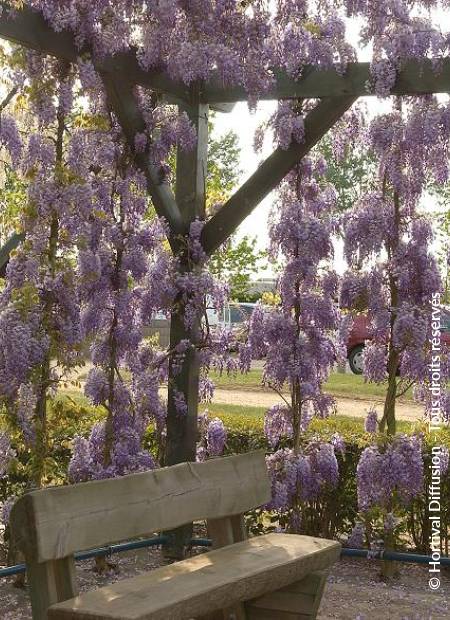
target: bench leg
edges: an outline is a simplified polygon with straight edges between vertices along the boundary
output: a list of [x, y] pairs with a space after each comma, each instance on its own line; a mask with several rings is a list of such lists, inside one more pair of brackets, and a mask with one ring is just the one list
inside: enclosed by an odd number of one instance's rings
[[316, 619], [322, 596], [328, 571], [319, 571], [310, 574], [300, 581], [294, 583], [279, 590], [267, 594], [252, 600], [246, 603], [247, 620], [314, 620]]
[[194, 620], [248, 620], [248, 616], [244, 608], [244, 605], [240, 606], [232, 608], [225, 610], [219, 610], [197, 618]]
[[33, 620], [47, 620], [47, 613], [48, 609], [52, 604], [66, 600], [77, 595], [77, 588], [75, 574], [75, 566], [73, 556], [61, 559], [44, 563], [27, 562], [27, 577], [31, 602]]

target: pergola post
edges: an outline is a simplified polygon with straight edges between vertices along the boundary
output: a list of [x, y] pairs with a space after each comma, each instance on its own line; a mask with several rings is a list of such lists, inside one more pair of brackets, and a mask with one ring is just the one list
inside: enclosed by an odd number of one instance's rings
[[[182, 216], [186, 237], [176, 242], [175, 256], [179, 262], [179, 270], [181, 274], [188, 272], [193, 267], [189, 260], [187, 249], [187, 238], [191, 223], [197, 219], [203, 220], [205, 216], [205, 193], [207, 158], [208, 126], [208, 105], [200, 103], [194, 90], [193, 104], [180, 106], [180, 112], [186, 112], [197, 132], [197, 143], [194, 150], [187, 152], [180, 148], [177, 153], [176, 174], [176, 188], [175, 197]], [[198, 353], [192, 346], [184, 359], [180, 372], [174, 372], [171, 367], [168, 392], [167, 438], [165, 464], [170, 465], [185, 461], [195, 460], [197, 433], [198, 395], [199, 368]], [[194, 345], [198, 343], [200, 324], [194, 325], [190, 330], [185, 327], [184, 305], [181, 299], [177, 299], [171, 316], [170, 347], [172, 352], [182, 340], [190, 340]], [[184, 415], [178, 412], [175, 404], [177, 393], [184, 394], [188, 412]]]
[[[185, 306], [181, 298], [177, 298], [171, 315], [170, 336], [170, 350], [175, 351], [178, 344], [184, 340], [190, 341], [191, 345], [184, 357], [180, 370], [175, 368], [173, 355], [170, 360], [169, 371], [166, 448], [164, 465], [172, 465], [186, 461], [195, 461], [198, 427], [197, 421], [200, 365], [197, 346], [200, 335], [200, 318], [190, 329], [185, 326]], [[179, 273], [184, 274], [195, 268], [188, 256], [188, 236], [191, 223], [197, 219], [204, 220], [205, 212], [209, 105], [200, 103], [197, 88], [192, 89], [192, 103], [179, 105], [179, 111], [187, 113], [197, 133], [197, 143], [193, 151], [188, 152], [178, 147], [176, 167], [176, 187], [175, 196], [183, 221], [185, 233], [184, 238], [176, 238], [174, 253], [179, 263]], [[168, 533], [170, 537], [170, 544], [165, 547], [166, 556], [181, 557], [192, 536], [192, 526], [188, 525]], [[187, 410], [184, 414], [177, 409], [176, 403], [181, 394], [184, 399]]]

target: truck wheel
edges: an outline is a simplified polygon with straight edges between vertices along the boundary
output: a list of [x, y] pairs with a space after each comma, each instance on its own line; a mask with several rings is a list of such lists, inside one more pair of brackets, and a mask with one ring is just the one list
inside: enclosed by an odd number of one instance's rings
[[351, 351], [348, 357], [348, 359], [351, 371], [355, 374], [360, 375], [363, 373], [363, 357], [364, 345], [356, 345]]

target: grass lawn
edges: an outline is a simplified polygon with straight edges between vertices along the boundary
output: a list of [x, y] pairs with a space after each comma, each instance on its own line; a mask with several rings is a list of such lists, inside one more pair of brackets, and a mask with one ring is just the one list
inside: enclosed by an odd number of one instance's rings
[[[366, 383], [360, 375], [333, 373], [330, 377], [325, 387], [325, 391], [336, 397], [356, 399], [383, 399], [385, 392], [385, 386]], [[261, 390], [261, 382], [262, 370], [256, 369], [244, 375], [240, 374], [230, 376], [226, 375], [220, 376], [212, 372], [212, 377], [218, 388], [232, 390]], [[229, 416], [236, 415], [257, 420], [262, 423], [266, 409], [264, 406], [231, 405], [219, 403], [211, 403], [207, 405], [200, 405], [199, 410], [202, 411], [208, 409], [210, 415], [220, 415]], [[362, 428], [365, 419], [346, 416], [333, 416], [327, 420], [315, 420], [312, 424], [324, 425], [336, 431], [349, 431], [356, 426]], [[69, 398], [80, 405], [89, 406], [89, 401], [80, 390], [69, 389], [60, 390], [60, 398]], [[398, 421], [398, 432], [406, 432], [411, 428], [412, 424], [406, 421]], [[402, 398], [412, 400], [410, 393]]]
[[[386, 392], [386, 385], [378, 385], [371, 383], [367, 383], [361, 375], [332, 373], [324, 387], [324, 391], [335, 397], [369, 400], [383, 400]], [[217, 388], [231, 390], [250, 390], [252, 391], [261, 390], [262, 369], [252, 369], [249, 373], [245, 374], [238, 373], [230, 375], [225, 374], [221, 375], [215, 372], [211, 372], [210, 376]], [[400, 401], [412, 401], [412, 390], [409, 390], [405, 395], [401, 397]], [[87, 371], [82, 371], [78, 376], [78, 381], [83, 381], [86, 379]], [[123, 373], [126, 378], [128, 373]]]
[[[383, 399], [386, 391], [386, 386], [366, 383], [361, 375], [333, 373], [325, 385], [325, 392], [337, 397], [345, 397], [355, 399]], [[251, 370], [248, 374], [226, 375], [219, 376], [215, 373], [211, 373], [211, 377], [218, 388], [234, 390], [254, 390], [261, 389], [261, 384], [262, 370]], [[412, 395], [411, 389], [401, 400], [412, 400]]]

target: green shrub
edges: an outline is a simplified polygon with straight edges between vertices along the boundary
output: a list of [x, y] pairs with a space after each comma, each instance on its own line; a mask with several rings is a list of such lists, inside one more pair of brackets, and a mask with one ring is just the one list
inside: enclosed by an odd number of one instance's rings
[[[334, 433], [340, 433], [346, 444], [345, 455], [337, 454], [340, 476], [337, 489], [323, 493], [319, 501], [306, 505], [302, 517], [303, 533], [341, 539], [348, 535], [358, 517], [356, 478], [357, 465], [362, 451], [375, 439], [364, 431], [363, 420], [338, 418], [333, 417], [325, 420], [314, 419], [305, 435], [305, 442], [315, 439], [330, 441]], [[50, 453], [46, 463], [46, 485], [67, 484], [67, 469], [71, 454], [71, 444], [74, 436], [78, 434], [88, 436], [93, 425], [105, 417], [102, 408], [89, 406], [84, 399], [65, 395], [55, 401], [49, 414], [50, 442]], [[220, 418], [226, 426], [228, 437], [225, 449], [225, 455], [241, 453], [256, 450], [271, 451], [264, 434], [264, 422], [261, 416], [227, 413], [210, 414]], [[405, 511], [401, 525], [405, 546], [423, 552], [429, 551], [430, 526], [427, 497], [425, 493]], [[0, 504], [9, 497], [21, 494], [29, 485], [28, 479], [30, 452], [13, 436], [13, 443], [17, 456], [7, 477], [0, 481]], [[447, 473], [442, 482], [441, 513], [442, 526], [443, 552], [448, 553], [450, 518], [450, 477]], [[249, 525], [254, 532], [267, 531], [282, 526], [277, 516], [258, 509], [249, 515]], [[401, 432], [414, 433], [423, 432], [424, 440], [425, 484], [429, 484], [430, 474], [429, 467], [432, 443], [432, 439], [427, 433], [426, 425], [405, 423], [401, 428]], [[156, 440], [155, 429], [150, 425], [145, 436], [145, 444], [157, 457], [161, 457], [161, 447]], [[450, 449], [450, 429], [443, 429], [437, 437], [440, 444]]]
[[[313, 419], [305, 436], [305, 443], [317, 437], [324, 441], [330, 441], [335, 433], [339, 433], [344, 439], [346, 446], [344, 455], [337, 454], [340, 475], [338, 487], [331, 492], [323, 493], [320, 501], [306, 505], [302, 518], [302, 529], [305, 534], [322, 536], [330, 538], [344, 538], [349, 534], [358, 518], [357, 485], [356, 470], [362, 451], [374, 442], [374, 437], [364, 431], [364, 420], [338, 417], [333, 417], [326, 419]], [[226, 425], [228, 432], [226, 454], [233, 454], [258, 449], [270, 451], [263, 429], [263, 420], [259, 417], [249, 415], [227, 414], [215, 413]], [[428, 497], [426, 491], [423, 496], [415, 500], [411, 506], [404, 510], [399, 528], [402, 533], [402, 542], [404, 547], [423, 553], [429, 553], [430, 521], [428, 507]], [[428, 433], [426, 424], [422, 422], [413, 423], [403, 422], [400, 426], [400, 432], [407, 434], [421, 433], [423, 437], [425, 475], [424, 488], [427, 489], [431, 476], [430, 471], [431, 449], [436, 443], [450, 450], [450, 429], [446, 428], [432, 436]], [[448, 556], [450, 520], [450, 477], [449, 472], [442, 478], [441, 495], [442, 552]], [[268, 515], [265, 511], [258, 510], [251, 513], [248, 520], [249, 525], [255, 533], [272, 530], [285, 524], [280, 523], [277, 515]]]

